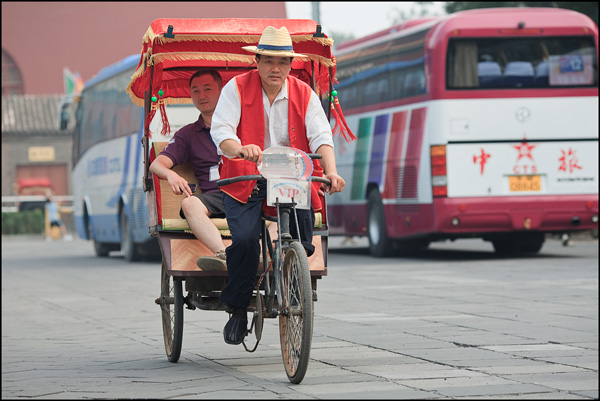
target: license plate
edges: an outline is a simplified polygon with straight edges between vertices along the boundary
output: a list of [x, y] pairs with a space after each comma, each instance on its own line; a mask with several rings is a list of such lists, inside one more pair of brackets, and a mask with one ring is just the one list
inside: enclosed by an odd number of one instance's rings
[[274, 206], [276, 202], [283, 203], [290, 203], [295, 202], [298, 209], [310, 209], [310, 181], [300, 181], [285, 179], [277, 179], [273, 178], [267, 180], [267, 205]]
[[524, 192], [541, 191], [541, 180], [540, 175], [518, 175], [514, 176], [509, 176], [509, 184], [511, 192]]

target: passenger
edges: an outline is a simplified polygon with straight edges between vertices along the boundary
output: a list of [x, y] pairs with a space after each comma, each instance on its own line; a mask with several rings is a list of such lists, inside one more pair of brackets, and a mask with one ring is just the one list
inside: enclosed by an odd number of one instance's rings
[[[219, 73], [213, 69], [201, 69], [192, 75], [189, 82], [191, 98], [195, 106], [201, 113], [197, 121], [187, 125], [177, 131], [164, 149], [153, 162], [150, 167], [150, 171], [162, 179], [166, 179], [173, 192], [177, 195], [184, 193], [186, 195], [181, 204], [180, 216], [186, 219], [193, 233], [216, 256], [204, 258], [204, 263], [200, 267], [204, 270], [225, 270], [225, 247], [219, 231], [209, 218], [224, 218], [225, 216], [221, 193], [217, 185], [220, 157], [210, 135], [211, 121], [222, 87], [222, 79]], [[186, 180], [174, 171], [171, 167], [185, 163], [190, 164], [197, 179], [200, 193], [194, 193]]]
[[[331, 185], [325, 188], [331, 194], [342, 191], [346, 183], [337, 173], [331, 128], [318, 97], [307, 84], [289, 75], [293, 56], [303, 56], [294, 52], [290, 35], [285, 27], [279, 29], [269, 26], [263, 32], [257, 46], [247, 46], [242, 48], [255, 54], [257, 69], [237, 76], [225, 85], [214, 114], [211, 135], [221, 154], [225, 155], [221, 172], [222, 179], [255, 173], [256, 163], [261, 163], [263, 149], [273, 146], [291, 146], [307, 152], [321, 154], [325, 177], [331, 180]], [[221, 302], [226, 303], [232, 314], [224, 329], [224, 341], [229, 344], [241, 344], [247, 332], [247, 311], [252, 295], [259, 263], [260, 243], [259, 245], [261, 208], [266, 195], [266, 184], [262, 180], [254, 187], [247, 181], [228, 185], [220, 189], [225, 193], [223, 199], [233, 242], [227, 249], [228, 281], [220, 297]], [[314, 219], [314, 210], [297, 210], [300, 229], [301, 241], [309, 256], [315, 251], [312, 242]], [[296, 232], [295, 221], [291, 218], [290, 229], [292, 233]], [[288, 106], [297, 112], [288, 116]], [[244, 160], [235, 159], [242, 154]]]

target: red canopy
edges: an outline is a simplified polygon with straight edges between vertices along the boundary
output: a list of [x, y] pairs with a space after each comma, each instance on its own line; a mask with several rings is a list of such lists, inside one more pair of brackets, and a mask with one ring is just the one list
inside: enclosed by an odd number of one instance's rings
[[[292, 66], [292, 74], [310, 84], [311, 76], [315, 81], [315, 91], [319, 94], [329, 93], [330, 77], [329, 67], [333, 67], [331, 75], [335, 75], [335, 60], [331, 53], [332, 40], [317, 32], [317, 22], [310, 20], [280, 19], [243, 19], [239, 18], [217, 19], [172, 19], [167, 18], [154, 20], [143, 37], [142, 49], [140, 61], [127, 89], [133, 102], [141, 106], [144, 106], [144, 92], [149, 89], [152, 80], [152, 95], [168, 104], [177, 103], [191, 103], [189, 89], [189, 78], [199, 67], [211, 67], [217, 69], [222, 75], [224, 84], [234, 76], [254, 67], [254, 54], [243, 50], [242, 46], [256, 45], [264, 29], [268, 26], [279, 28], [285, 25], [291, 36], [295, 52], [306, 55], [308, 57], [295, 57]], [[160, 88], [164, 94], [159, 94]]]

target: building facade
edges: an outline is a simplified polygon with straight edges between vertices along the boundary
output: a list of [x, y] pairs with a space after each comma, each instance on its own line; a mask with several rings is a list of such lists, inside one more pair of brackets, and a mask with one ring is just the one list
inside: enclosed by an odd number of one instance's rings
[[56, 195], [71, 195], [71, 127], [61, 130], [58, 121], [58, 110], [64, 91], [64, 68], [77, 73], [86, 81], [93, 77], [99, 70], [128, 56], [140, 52], [143, 35], [154, 19], [162, 18], [286, 18], [285, 2], [167, 2], [2, 2], [2, 196], [17, 196], [15, 184], [19, 178], [50, 178]]
[[2, 196], [12, 196], [17, 195], [16, 183], [19, 178], [49, 178], [55, 195], [66, 195], [71, 193], [71, 186], [70, 182], [72, 130], [59, 130], [57, 119], [57, 112], [62, 96], [58, 95], [11, 95], [2, 97]]

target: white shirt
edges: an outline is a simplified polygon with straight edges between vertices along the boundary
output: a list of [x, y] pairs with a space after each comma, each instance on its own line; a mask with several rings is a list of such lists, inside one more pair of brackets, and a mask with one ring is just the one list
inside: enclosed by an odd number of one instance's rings
[[[211, 135], [220, 155], [224, 155], [219, 146], [221, 142], [227, 139], [232, 139], [241, 144], [237, 131], [241, 115], [241, 104], [234, 78], [227, 83], [223, 88], [213, 115], [211, 125]], [[264, 149], [274, 146], [290, 146], [288, 127], [288, 103], [287, 78], [282, 88], [271, 105], [265, 92], [262, 89], [262, 95], [265, 117], [265, 140]], [[313, 90], [311, 96], [305, 118], [305, 123], [309, 148], [313, 154], [322, 145], [334, 146], [330, 124], [324, 112], [318, 97]]]

